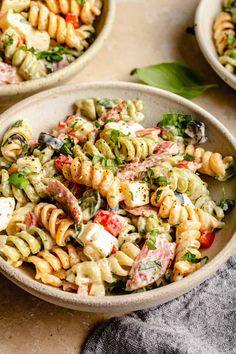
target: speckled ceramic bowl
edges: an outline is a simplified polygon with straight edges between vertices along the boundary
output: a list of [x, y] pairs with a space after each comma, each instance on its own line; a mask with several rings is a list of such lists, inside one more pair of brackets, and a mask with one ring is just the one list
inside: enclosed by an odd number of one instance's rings
[[233, 74], [226, 70], [224, 66], [219, 62], [218, 55], [213, 41], [212, 34], [212, 28], [215, 18], [222, 10], [223, 0], [201, 0], [196, 12], [195, 21], [195, 27], [196, 37], [200, 48], [203, 54], [208, 62], [219, 76], [229, 85], [236, 90], [236, 75]]
[[115, 17], [116, 0], [103, 0], [103, 5], [102, 12], [100, 16], [96, 18], [95, 25], [97, 33], [97, 37], [91, 46], [77, 59], [72, 63], [66, 67], [51, 74], [47, 75], [47, 77], [35, 80], [25, 81], [19, 84], [0, 85], [0, 105], [7, 105], [12, 104], [26, 97], [35, 93], [54, 86], [59, 85], [79, 72], [94, 58], [100, 49], [101, 49], [111, 30], [113, 22]]
[[[138, 84], [119, 82], [94, 82], [60, 87], [42, 92], [19, 103], [4, 113], [0, 118], [1, 134], [12, 123], [19, 119], [25, 118], [31, 125], [36, 136], [39, 132], [51, 129], [59, 120], [63, 119], [72, 112], [72, 107], [75, 101], [84, 97], [122, 98], [126, 99], [139, 98], [143, 100], [146, 119], [143, 124], [147, 127], [155, 126], [163, 113], [172, 112], [191, 113], [196, 118], [205, 122], [207, 126], [207, 132], [209, 139], [207, 146], [212, 150], [218, 151], [225, 155], [230, 154], [236, 156], [236, 142], [230, 134], [218, 120], [197, 105], [179, 96], [161, 90]], [[6, 277], [23, 289], [40, 298], [57, 305], [77, 310], [95, 312], [126, 312], [145, 308], [164, 303], [190, 290], [202, 282], [211, 275], [232, 255], [236, 252], [236, 207], [231, 214], [226, 217], [226, 227], [217, 234], [215, 241], [211, 248], [206, 252], [210, 259], [209, 263], [193, 274], [184, 279], [161, 288], [141, 293], [101, 297], [88, 297], [70, 293], [40, 283], [34, 279], [34, 271], [30, 268], [14, 268], [0, 257], [0, 270]], [[224, 184], [226, 196], [236, 200], [236, 186], [234, 178]], [[221, 188], [218, 183], [210, 178], [210, 188], [216, 200], [221, 199]]]

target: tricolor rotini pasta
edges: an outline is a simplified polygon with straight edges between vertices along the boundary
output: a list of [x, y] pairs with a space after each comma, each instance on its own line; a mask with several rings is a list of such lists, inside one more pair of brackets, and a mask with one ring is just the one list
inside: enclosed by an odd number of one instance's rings
[[[81, 295], [98, 296], [136, 292], [153, 289], [181, 279], [198, 270], [208, 259], [203, 250], [211, 246], [218, 230], [225, 226], [224, 216], [234, 208], [234, 201], [224, 197], [216, 202], [210, 193], [211, 179], [215, 179], [215, 184], [220, 185], [235, 174], [234, 157], [229, 154], [225, 155], [200, 146], [207, 140], [204, 123], [195, 121], [192, 116], [175, 113], [163, 115], [157, 127], [145, 129], [140, 123], [144, 116], [142, 103], [139, 99], [129, 100], [102, 98], [82, 98], [76, 102], [73, 113], [61, 121], [48, 132], [40, 132], [39, 137], [35, 138], [26, 120], [20, 120], [10, 126], [2, 137], [0, 163], [0, 254], [6, 262], [15, 267], [26, 266], [34, 269], [36, 281]], [[56, 3], [45, 1], [55, 15], [64, 14], [74, 1]], [[209, 178], [208, 184], [201, 178], [205, 175]], [[171, 137], [173, 130], [178, 133]]]
[[101, 0], [85, 0], [81, 6], [76, 0], [65, 0], [29, 1], [19, 2], [15, 1], [2, 1], [0, 5], [1, 16], [0, 21], [0, 52], [2, 77], [0, 81], [1, 84], [14, 84], [24, 81], [42, 78], [53, 72], [61, 69], [67, 66], [74, 61], [89, 47], [96, 37], [96, 29], [94, 26], [95, 19], [101, 14], [103, 4]]
[[235, 18], [236, 5], [234, 1], [224, 0], [223, 5], [223, 11], [216, 16], [213, 27], [213, 38], [217, 52], [219, 56], [219, 61], [227, 70], [233, 74], [235, 74], [236, 66], [236, 16]]

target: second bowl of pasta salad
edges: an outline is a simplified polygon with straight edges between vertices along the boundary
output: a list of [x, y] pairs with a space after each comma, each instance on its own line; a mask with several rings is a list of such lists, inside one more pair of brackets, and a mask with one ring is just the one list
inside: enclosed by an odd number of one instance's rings
[[235, 34], [236, 24], [236, 19], [235, 15], [236, 11], [236, 2], [233, 0], [217, 0], [213, 1], [209, 0], [201, 0], [196, 13], [195, 20], [196, 37], [201, 50], [206, 59], [219, 76], [229, 85], [236, 90], [236, 38]]
[[113, 23], [116, 2], [108, 0], [71, 0], [59, 1], [53, 0], [39, 1], [23, 0], [19, 1], [11, 0], [0, 1], [0, 101], [3, 105], [7, 101], [15, 101], [28, 95], [59, 83], [71, 77], [84, 68], [90, 60], [94, 58], [106, 39]]
[[3, 115], [2, 126], [0, 172], [0, 267], [2, 272], [23, 288], [46, 300], [71, 308], [93, 311], [119, 310], [124, 311], [147, 307], [164, 302], [190, 289], [211, 274], [236, 248], [234, 232], [235, 228], [235, 142], [224, 127], [202, 109], [183, 99], [163, 91], [139, 85], [124, 83], [93, 83], [58, 88], [37, 95], [18, 104]]

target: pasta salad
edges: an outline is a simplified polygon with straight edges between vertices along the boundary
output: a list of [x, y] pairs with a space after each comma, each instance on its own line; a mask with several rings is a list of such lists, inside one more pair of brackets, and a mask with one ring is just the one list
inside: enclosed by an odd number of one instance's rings
[[102, 0], [48, 0], [42, 1], [20, 0], [4, 0], [0, 2], [0, 84], [13, 84], [28, 80], [36, 79], [45, 77], [49, 74], [67, 66], [80, 56], [90, 45], [94, 41], [96, 34], [94, 24], [95, 18], [101, 14], [102, 6]]
[[236, 70], [236, 0], [224, 0], [223, 4], [223, 8], [221, 13], [219, 13], [215, 19], [213, 27], [213, 36], [215, 44], [219, 58], [220, 63], [231, 73], [235, 74]]
[[103, 98], [83, 98], [76, 101], [74, 114], [69, 115], [49, 132], [41, 132], [37, 138], [33, 137], [31, 129], [26, 120], [17, 120], [4, 134], [1, 143], [0, 172], [0, 255], [15, 268], [26, 264], [35, 270], [35, 279], [49, 285], [83, 295], [98, 296], [136, 292], [152, 289], [177, 281], [199, 269], [208, 259], [201, 252], [212, 245], [217, 230], [224, 227], [224, 216], [232, 210], [235, 204], [233, 200], [223, 198], [219, 204], [214, 201], [201, 175], [207, 175], [222, 182], [232, 177], [235, 173], [233, 157], [206, 150], [199, 146], [207, 141], [205, 123], [193, 119], [191, 114], [168, 113], [163, 115], [156, 127], [144, 128], [140, 123], [144, 119], [143, 104], [140, 99], [123, 100]]

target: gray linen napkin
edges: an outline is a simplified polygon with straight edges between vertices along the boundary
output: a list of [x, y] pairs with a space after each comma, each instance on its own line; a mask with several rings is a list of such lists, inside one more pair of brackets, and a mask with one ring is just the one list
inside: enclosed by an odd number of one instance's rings
[[182, 296], [170, 302], [152, 309], [138, 311], [130, 315], [119, 318], [114, 318], [99, 326], [92, 334], [85, 346], [83, 354], [150, 354], [154, 353], [161, 354], [185, 354], [201, 354], [236, 353], [236, 257], [232, 257], [214, 276], [193, 290]]

